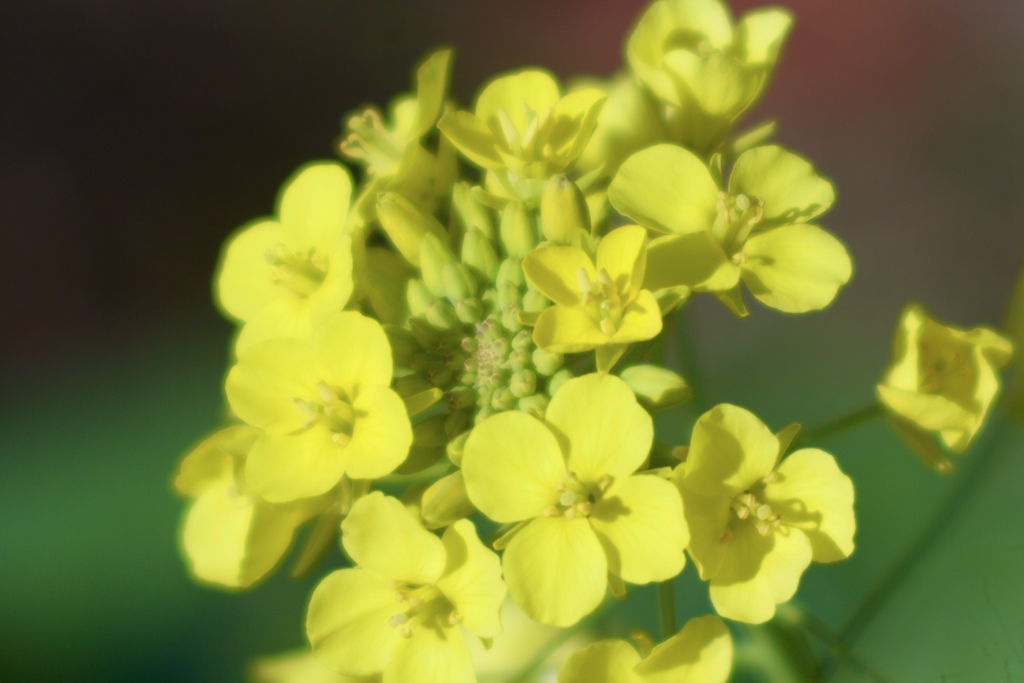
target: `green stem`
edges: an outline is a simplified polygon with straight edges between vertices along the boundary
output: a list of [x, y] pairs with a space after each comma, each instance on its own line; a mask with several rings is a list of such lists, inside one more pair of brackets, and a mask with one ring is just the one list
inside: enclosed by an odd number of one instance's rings
[[665, 640], [675, 635], [676, 631], [674, 583], [671, 579], [658, 584], [659, 610], [662, 639]]
[[819, 425], [803, 431], [796, 439], [795, 446], [802, 446], [820, 441], [833, 435], [859, 425], [884, 414], [884, 409], [880, 403], [875, 402], [861, 409]]
[[976, 485], [990, 469], [1000, 451], [998, 447], [1009, 431], [1002, 424], [992, 425], [998, 430], [971, 462], [942, 503], [937, 506], [935, 513], [919, 535], [903, 552], [882, 578], [872, 589], [838, 634], [836, 645], [829, 657], [822, 663], [820, 680], [825, 680], [838, 663], [844, 659], [851, 648], [892, 595], [914, 571], [940, 538], [944, 536], [947, 526], [958, 517], [960, 510], [969, 499]]
[[572, 627], [566, 628], [544, 646], [519, 672], [514, 678], [509, 679], [506, 683], [525, 683], [541, 668], [546, 660], [582, 629], [592, 624], [601, 618], [613, 607], [620, 602], [614, 599], [606, 599], [596, 610]]

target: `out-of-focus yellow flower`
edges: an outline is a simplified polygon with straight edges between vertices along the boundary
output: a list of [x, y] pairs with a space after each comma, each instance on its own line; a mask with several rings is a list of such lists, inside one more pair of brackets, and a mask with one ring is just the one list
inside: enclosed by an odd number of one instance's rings
[[940, 471], [949, 472], [954, 467], [937, 446], [936, 439], [946, 448], [956, 453], [963, 452], [980, 429], [1000, 387], [999, 369], [1008, 363], [1012, 354], [1012, 342], [990, 329], [978, 327], [968, 331], [946, 326], [928, 317], [921, 305], [909, 304], [904, 310], [896, 332], [892, 363], [877, 387], [879, 398], [889, 412], [892, 423], [927, 464]]
[[499, 609], [506, 593], [497, 556], [480, 542], [472, 523], [463, 519], [448, 527], [441, 539], [425, 530], [401, 502], [376, 491], [358, 500], [342, 525], [344, 548], [359, 568], [338, 570], [327, 576], [313, 592], [305, 626], [315, 656], [335, 672], [358, 676], [383, 673], [383, 683], [472, 683], [477, 680], [463, 633], [463, 628], [483, 639], [500, 635]]
[[493, 415], [473, 429], [465, 445], [462, 466], [469, 498], [480, 511], [497, 522], [519, 524], [505, 542], [504, 567], [510, 595], [532, 619], [556, 626], [570, 626], [598, 606], [604, 596], [609, 573], [628, 583], [642, 584], [669, 579], [682, 571], [688, 534], [678, 493], [670, 483], [654, 475], [634, 474], [646, 461], [653, 438], [652, 422], [623, 381], [611, 375], [593, 374], [564, 382], [548, 405], [544, 422], [518, 410]]
[[183, 459], [174, 483], [179, 493], [195, 499], [186, 511], [182, 532], [182, 546], [192, 573], [200, 580], [228, 588], [247, 588], [266, 575], [275, 567], [291, 545], [296, 528], [325, 507], [321, 500], [305, 500], [282, 506], [270, 505], [248, 490], [242, 473], [247, 455], [260, 435], [259, 430], [246, 426], [234, 426], [220, 430], [202, 442]]
[[717, 612], [725, 618], [757, 624], [772, 618], [776, 605], [794, 596], [801, 576], [811, 561], [832, 562], [847, 558], [854, 550], [855, 519], [853, 510], [854, 488], [849, 478], [841, 472], [832, 456], [818, 449], [799, 449], [780, 462], [780, 440], [752, 413], [736, 406], [722, 403], [700, 417], [695, 425], [686, 461], [675, 469], [672, 477], [681, 492], [691, 537], [688, 550], [703, 579], [710, 583], [710, 596]]
[[603, 238], [598, 246], [595, 263], [582, 248], [567, 246], [540, 247], [529, 253], [523, 261], [523, 270], [530, 283], [556, 304], [541, 312], [534, 323], [533, 340], [539, 348], [560, 353], [572, 353], [596, 350], [598, 370], [609, 371], [630, 343], [654, 338], [663, 329], [660, 308], [652, 293], [642, 287], [646, 263], [647, 231], [639, 226], [625, 226], [612, 231]]
[[412, 440], [412, 432], [404, 401], [389, 387], [392, 377], [392, 358], [387, 336], [378, 322], [354, 312], [340, 312], [324, 322], [310, 340], [284, 339], [269, 340], [246, 349], [228, 375], [225, 388], [231, 408], [243, 421], [265, 431], [251, 450], [245, 466], [245, 478], [260, 495], [270, 502], [284, 502], [322, 494], [336, 485], [344, 474], [355, 479], [374, 479], [392, 472], [407, 456]]
[[577, 652], [564, 662], [558, 673], [558, 683], [725, 683], [731, 670], [733, 653], [732, 638], [726, 626], [716, 616], [705, 616], [689, 620], [680, 632], [657, 646], [643, 658], [631, 644], [621, 640], [606, 640], [595, 643]]
[[562, 97], [558, 83], [548, 72], [538, 69], [527, 69], [494, 78], [478, 95], [474, 112], [459, 111], [446, 113], [438, 123], [438, 127], [457, 149], [471, 161], [488, 171], [488, 190], [534, 204], [539, 201], [547, 179], [571, 168], [585, 148], [597, 124], [597, 119], [606, 96], [596, 88], [579, 89]]
[[258, 219], [240, 228], [225, 244], [216, 278], [216, 295], [222, 309], [229, 317], [244, 324], [236, 343], [236, 352], [240, 353], [251, 345], [267, 339], [308, 337], [318, 324], [333, 313], [342, 310], [350, 298], [353, 287], [352, 240], [345, 230], [351, 192], [351, 180], [347, 170], [336, 162], [314, 162], [301, 167], [284, 185], [279, 198], [276, 218]]
[[379, 193], [388, 190], [400, 193], [428, 212], [433, 212], [448, 195], [457, 176], [455, 154], [443, 139], [436, 152], [429, 151], [419, 141], [432, 131], [443, 110], [447, 93], [452, 53], [451, 49], [439, 49], [428, 55], [417, 68], [415, 74], [415, 94], [409, 93], [396, 97], [391, 103], [386, 121], [375, 106], [347, 117], [339, 149], [343, 157], [365, 168], [366, 180], [356, 202], [355, 210], [361, 222], [373, 219]]
[[334, 673], [321, 664], [308, 650], [297, 650], [257, 659], [251, 663], [249, 679], [252, 683], [381, 683], [380, 675], [352, 677]]
[[626, 53], [630, 68], [649, 89], [664, 103], [679, 110], [675, 115], [680, 120], [677, 129], [682, 137], [678, 141], [703, 155], [713, 153], [734, 122], [755, 103], [767, 85], [792, 22], [791, 13], [780, 8], [765, 8], [749, 12], [734, 24], [726, 4], [718, 0], [658, 0], [647, 9], [628, 39]]
[[852, 275], [852, 264], [845, 248], [833, 235], [807, 222], [828, 211], [834, 200], [833, 186], [804, 159], [778, 146], [759, 146], [742, 154], [732, 168], [727, 191], [721, 191], [714, 175], [705, 163], [683, 147], [664, 144], [646, 148], [625, 161], [609, 187], [608, 196], [615, 209], [656, 233], [669, 233], [651, 242], [644, 285], [651, 290], [681, 285], [718, 294], [736, 313], [746, 314], [738, 288], [741, 278], [753, 295], [767, 306], [788, 313], [801, 313], [825, 308]]

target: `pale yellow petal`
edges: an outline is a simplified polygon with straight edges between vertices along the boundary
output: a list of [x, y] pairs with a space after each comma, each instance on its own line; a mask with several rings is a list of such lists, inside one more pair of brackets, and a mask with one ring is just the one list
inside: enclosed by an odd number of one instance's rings
[[320, 326], [313, 340], [318, 378], [331, 386], [345, 390], [350, 400], [359, 394], [363, 386], [389, 386], [392, 376], [392, 357], [390, 345], [382, 326], [376, 321], [355, 312], [346, 311], [333, 315]]
[[459, 628], [435, 623], [429, 623], [417, 626], [407, 644], [384, 670], [383, 683], [476, 683], [476, 678], [465, 640]]
[[732, 637], [724, 623], [716, 617], [710, 615], [689, 620], [680, 632], [657, 646], [635, 669], [645, 683], [727, 683], [732, 666], [733, 654]]
[[609, 342], [613, 344], [625, 344], [652, 339], [662, 331], [662, 319], [661, 310], [657, 300], [649, 290], [642, 290], [637, 293], [636, 298], [624, 308], [622, 319], [616, 330], [609, 338]]
[[744, 194], [764, 200], [764, 220], [771, 225], [781, 225], [807, 222], [829, 210], [835, 199], [835, 193], [831, 182], [819, 175], [807, 160], [779, 146], [765, 145], [750, 150], [739, 156], [731, 172], [729, 183], [730, 195]]
[[578, 306], [582, 300], [578, 273], [582, 270], [591, 282], [597, 277], [594, 265], [584, 251], [578, 247], [562, 246], [550, 246], [534, 249], [524, 258], [522, 266], [524, 274], [530, 283], [543, 294], [557, 304], [568, 306]]
[[534, 343], [542, 349], [561, 353], [577, 353], [591, 350], [610, 342], [610, 337], [601, 331], [599, 324], [580, 307], [556, 305], [545, 309], [538, 317], [534, 325], [533, 336]]
[[226, 240], [218, 273], [215, 279], [217, 284], [215, 291], [219, 304], [228, 315], [239, 321], [246, 321], [253, 317], [272, 300], [286, 293], [272, 281], [272, 267], [267, 264], [266, 253], [277, 245], [287, 241], [287, 231], [275, 220], [261, 219], [242, 227]]
[[317, 424], [297, 434], [291, 435], [265, 434], [255, 444], [246, 462], [245, 476], [248, 484], [262, 497], [269, 502], [282, 503], [323, 494], [335, 486], [345, 471], [347, 460], [346, 449], [332, 441], [332, 433], [321, 425]]
[[316, 388], [317, 379], [310, 350], [306, 344], [297, 340], [281, 339], [267, 341], [249, 348], [241, 354], [239, 361], [229, 372], [225, 386], [228, 402], [236, 415], [249, 424], [277, 434], [292, 432], [303, 427], [310, 418], [310, 413], [301, 409], [301, 402], [317, 401]]
[[558, 683], [646, 683], [646, 679], [633, 672], [634, 668], [640, 661], [640, 656], [632, 645], [622, 640], [602, 640], [576, 652], [563, 662], [558, 671]]
[[778, 454], [779, 447], [777, 438], [754, 414], [740, 407], [728, 404], [719, 404], [699, 418], [694, 428], [682, 484], [692, 490], [706, 495], [715, 494], [730, 495], [744, 491], [773, 470]]
[[296, 243], [304, 247], [326, 247], [344, 230], [351, 197], [352, 184], [350, 175], [342, 164], [335, 162], [313, 162], [303, 166], [285, 183], [278, 208], [281, 223], [294, 237]]
[[502, 633], [499, 611], [506, 594], [498, 556], [481, 543], [472, 522], [464, 519], [456, 522], [447, 529], [442, 538], [446, 554], [446, 563], [443, 575], [437, 580], [436, 585], [455, 608], [463, 626], [481, 638], [494, 638]]
[[346, 449], [348, 458], [347, 471], [350, 477], [360, 479], [376, 479], [392, 472], [407, 458], [413, 439], [412, 429], [405, 404], [395, 391], [383, 386], [364, 386], [358, 394], [353, 404], [356, 416], [350, 441]]
[[596, 254], [597, 269], [606, 271], [614, 284], [617, 291], [624, 300], [628, 300], [636, 296], [643, 282], [646, 262], [647, 231], [639, 226], [624, 226], [614, 229], [602, 238]]

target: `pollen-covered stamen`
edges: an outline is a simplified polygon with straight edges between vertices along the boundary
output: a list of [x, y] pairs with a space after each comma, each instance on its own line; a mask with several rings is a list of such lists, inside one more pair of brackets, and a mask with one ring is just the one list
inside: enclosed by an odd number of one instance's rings
[[461, 617], [456, 611], [453, 606], [435, 586], [427, 585], [414, 588], [402, 583], [394, 582], [392, 584], [397, 593], [397, 600], [401, 605], [400, 610], [391, 616], [388, 623], [391, 627], [396, 628], [401, 637], [408, 638], [424, 623], [436, 624], [442, 621], [450, 625], [455, 625], [461, 621]]
[[622, 318], [622, 302], [613, 280], [605, 268], [600, 268], [597, 273], [596, 280], [592, 281], [584, 268], [580, 267], [577, 271], [577, 285], [582, 297], [582, 303], [590, 316], [598, 325], [602, 333], [609, 336], [613, 335], [617, 330]]
[[753, 230], [757, 228], [763, 218], [764, 208], [763, 200], [743, 194], [731, 196], [724, 192], [720, 192], [716, 206], [716, 218], [711, 229], [712, 235], [723, 249], [738, 266], [746, 261], [741, 254], [742, 247]]
[[316, 291], [326, 276], [328, 265], [327, 260], [311, 248], [305, 253], [295, 253], [283, 244], [279, 243], [265, 251], [264, 258], [268, 265], [272, 266], [271, 280], [274, 284], [287, 289], [301, 297], [307, 297]]
[[569, 519], [580, 517], [587, 517], [592, 513], [594, 501], [611, 485], [611, 477], [603, 477], [595, 483], [591, 484], [580, 482], [575, 472], [569, 471], [563, 480], [555, 485], [555, 489], [559, 494], [557, 504], [549, 506], [542, 512], [547, 517], [564, 516]]
[[[768, 536], [781, 525], [781, 517], [769, 504], [762, 502], [755, 493], [747, 491], [732, 498], [731, 507], [739, 521], [750, 520], [760, 535]], [[770, 481], [768, 480], [771, 475], [767, 475], [759, 484], [759, 488]], [[723, 541], [728, 540], [723, 537]]]
[[356, 417], [354, 409], [348, 396], [343, 390], [330, 386], [325, 382], [321, 381], [316, 384], [319, 402], [293, 397], [292, 402], [299, 410], [308, 416], [303, 425], [303, 429], [308, 428], [318, 421], [322, 421], [332, 433], [331, 440], [340, 445], [346, 445], [350, 442]]
[[361, 113], [351, 116], [346, 123], [347, 135], [339, 145], [339, 150], [343, 156], [355, 162], [364, 164], [368, 173], [372, 175], [385, 171], [400, 159], [406, 143], [396, 131], [388, 130], [377, 110], [373, 108], [368, 108]]

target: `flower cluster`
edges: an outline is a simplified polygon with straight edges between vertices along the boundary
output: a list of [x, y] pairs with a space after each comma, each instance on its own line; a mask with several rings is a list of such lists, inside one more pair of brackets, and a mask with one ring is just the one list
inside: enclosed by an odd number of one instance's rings
[[[853, 274], [844, 244], [818, 224], [834, 202], [833, 186], [807, 159], [769, 140], [773, 124], [735, 130], [769, 82], [792, 21], [783, 9], [756, 10], [735, 21], [721, 0], [655, 0], [627, 39], [627, 70], [608, 81], [565, 85], [536, 67], [498, 76], [484, 86], [468, 110], [448, 99], [449, 49], [430, 53], [415, 72], [414, 91], [396, 98], [385, 115], [373, 107], [346, 118], [337, 151], [360, 172], [359, 183], [340, 161], [309, 162], [284, 183], [274, 216], [250, 222], [227, 240], [216, 278], [216, 300], [238, 329], [225, 387], [231, 420], [184, 459], [175, 486], [192, 501], [183, 526], [183, 551], [197, 580], [229, 588], [248, 588], [272, 571], [300, 537], [297, 572], [307, 572], [338, 533], [349, 564], [322, 578], [309, 604], [305, 630], [314, 655], [264, 665], [266, 680], [303, 676], [390, 683], [470, 683], [508, 652], [505, 643], [525, 643], [535, 632], [507, 624], [536, 622], [549, 632], [582, 626], [610, 597], [624, 598], [629, 586], [673, 582], [691, 558], [718, 614], [695, 617], [657, 644], [648, 636], [577, 643], [557, 674], [562, 683], [605, 681], [726, 681], [735, 648], [724, 619], [758, 625], [795, 594], [809, 564], [840, 561], [854, 552], [854, 487], [831, 454], [816, 448], [793, 448], [797, 425], [775, 433], [750, 411], [725, 403], [698, 416], [688, 446], [658, 443], [651, 412], [689, 399], [687, 382], [658, 357], [677, 315], [691, 297], [711, 294], [739, 317], [748, 315], [743, 288], [768, 308], [794, 315], [826, 309]], [[966, 447], [989, 407], [995, 366], [1005, 362], [1010, 350], [995, 333], [949, 331], [908, 308], [895, 365], [877, 390], [901, 430], [930, 429], [954, 451]]]

